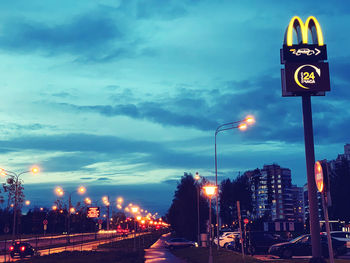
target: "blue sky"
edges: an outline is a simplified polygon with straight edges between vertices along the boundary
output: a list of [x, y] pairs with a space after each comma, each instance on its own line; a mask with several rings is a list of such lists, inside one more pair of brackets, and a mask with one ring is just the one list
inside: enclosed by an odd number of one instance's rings
[[[256, 1], [163, 0], [37, 1], [13, 1], [0, 1], [0, 86], [2, 93], [0, 107], [0, 164], [6, 169], [18, 172], [26, 170], [34, 163], [40, 165], [42, 172], [37, 177], [23, 176], [27, 197], [40, 199], [37, 189], [47, 189], [49, 195], [54, 199], [50, 186], [61, 184], [74, 189], [75, 185], [84, 184], [90, 187], [92, 195], [107, 187], [110, 195], [118, 196], [118, 189], [130, 189], [123, 194], [129, 201], [138, 200], [165, 211], [170, 204], [177, 180], [186, 172], [197, 172], [211, 179], [214, 174], [214, 131], [219, 124], [242, 119], [248, 114], [256, 115], [257, 125], [243, 133], [235, 129], [218, 135], [219, 178], [235, 177], [240, 172], [273, 163], [292, 169], [293, 182], [302, 186], [306, 181], [301, 106], [301, 98], [281, 98], [279, 50], [282, 46], [284, 32], [291, 18], [296, 14], [304, 19], [313, 14], [320, 21], [328, 49], [332, 91], [325, 97], [313, 98], [316, 159], [333, 159], [343, 151], [343, 145], [349, 142], [349, 88], [350, 78], [348, 73], [350, 52], [348, 31], [350, 14], [346, 1]], [[140, 199], [139, 185], [160, 199], [156, 202], [146, 194]]]

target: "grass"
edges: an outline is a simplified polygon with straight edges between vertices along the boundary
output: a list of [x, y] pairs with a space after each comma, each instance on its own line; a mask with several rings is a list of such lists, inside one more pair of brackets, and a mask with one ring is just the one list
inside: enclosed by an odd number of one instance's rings
[[[216, 248], [213, 248], [213, 263], [228, 263], [226, 262], [234, 263], [258, 263], [267, 262], [274, 263], [272, 262], [283, 263], [305, 263], [309, 262], [309, 259], [295, 259], [283, 260], [279, 259], [275, 261], [262, 261], [250, 256], [245, 256], [245, 261], [243, 261], [241, 254], [236, 252], [224, 249], [216, 250]], [[171, 251], [174, 255], [185, 260], [189, 263], [199, 263], [208, 262], [209, 253], [209, 249], [200, 247], [199, 248], [189, 247], [187, 248], [175, 249]], [[349, 263], [350, 261], [341, 259], [336, 259], [334, 263]]]
[[[63, 252], [45, 256], [35, 257], [30, 260], [31, 263], [100, 263], [139, 263], [144, 262], [144, 249], [149, 247], [161, 237], [162, 232], [156, 232], [158, 233], [148, 234], [140, 236], [140, 240], [136, 237], [136, 243], [137, 251], [133, 251], [134, 245], [134, 239], [127, 239], [116, 242], [113, 242], [101, 245], [97, 248], [102, 251], [83, 251]], [[29, 262], [24, 260], [18, 262]]]

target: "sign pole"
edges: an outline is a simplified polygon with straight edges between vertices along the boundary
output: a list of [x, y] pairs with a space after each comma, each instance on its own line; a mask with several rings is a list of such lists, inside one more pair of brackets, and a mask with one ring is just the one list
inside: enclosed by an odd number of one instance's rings
[[318, 205], [317, 194], [314, 176], [314, 169], [315, 159], [314, 146], [313, 129], [312, 118], [311, 99], [310, 95], [303, 95], [302, 98], [303, 118], [304, 128], [305, 152], [306, 157], [307, 179], [308, 192], [309, 208], [309, 221], [311, 237], [312, 245], [312, 254], [313, 258], [318, 258], [322, 256], [321, 248], [320, 231], [320, 227], [318, 215]]
[[325, 195], [328, 193], [324, 192], [320, 194], [322, 195], [322, 201], [324, 213], [326, 228], [327, 235], [328, 247], [329, 257], [330, 263], [334, 263], [334, 256], [333, 252], [331, 236], [330, 231], [329, 220], [328, 213], [327, 200]]
[[242, 258], [244, 262], [245, 260], [244, 246], [243, 241], [243, 236], [242, 232], [241, 219], [240, 202], [241, 201], [237, 201], [237, 209], [238, 217], [239, 225], [240, 239], [242, 254]]

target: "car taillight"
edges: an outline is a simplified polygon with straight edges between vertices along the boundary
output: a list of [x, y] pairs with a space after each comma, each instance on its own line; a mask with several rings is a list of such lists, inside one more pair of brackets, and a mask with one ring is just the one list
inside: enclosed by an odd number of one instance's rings
[[12, 251], [14, 250], [14, 247], [12, 246], [10, 246], [9, 250]]
[[25, 251], [25, 246], [23, 246], [19, 249], [21, 249], [21, 251]]

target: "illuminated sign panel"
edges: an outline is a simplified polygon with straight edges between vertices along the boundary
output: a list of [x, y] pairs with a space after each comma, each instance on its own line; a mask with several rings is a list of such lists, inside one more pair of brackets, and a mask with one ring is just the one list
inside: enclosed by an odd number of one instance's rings
[[291, 92], [297, 95], [307, 92], [311, 92], [330, 91], [329, 72], [328, 63], [320, 63], [285, 63], [285, 75], [286, 87], [288, 87], [287, 92]]
[[327, 54], [326, 45], [320, 46], [312, 44], [313, 45], [297, 44], [299, 45], [286, 46], [288, 45], [283, 45], [283, 47], [281, 55], [281, 62], [283, 65], [286, 61], [291, 62], [302, 62], [311, 61], [309, 62], [316, 61], [327, 60]]
[[320, 162], [318, 160], [315, 164], [314, 168], [315, 176], [315, 180], [318, 191], [322, 193], [324, 189], [324, 183], [323, 168]]
[[98, 218], [100, 215], [100, 211], [99, 207], [89, 207], [87, 213], [87, 217], [92, 218]]
[[[281, 50], [281, 63], [286, 66], [281, 70], [282, 84], [282, 96], [300, 96], [305, 95], [324, 96], [326, 91], [330, 91], [330, 83], [328, 63], [323, 61], [327, 60], [327, 51], [323, 41], [323, 36], [321, 28], [316, 18], [311, 16], [306, 20], [305, 25], [299, 17], [295, 16], [291, 20], [286, 30], [283, 48]], [[308, 32], [311, 31], [312, 40], [313, 44], [308, 44]], [[297, 37], [297, 44], [293, 44], [293, 33], [295, 30]]]

